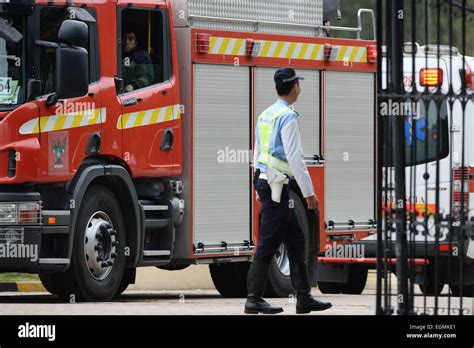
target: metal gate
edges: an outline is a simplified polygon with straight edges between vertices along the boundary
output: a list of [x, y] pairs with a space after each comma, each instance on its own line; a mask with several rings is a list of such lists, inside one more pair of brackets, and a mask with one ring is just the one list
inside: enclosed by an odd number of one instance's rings
[[474, 235], [472, 226], [474, 222], [474, 143], [472, 139], [474, 128], [474, 59], [468, 57], [472, 37], [468, 35], [470, 18], [474, 13], [472, 0], [421, 0], [417, 1], [377, 0], [379, 53], [378, 98], [378, 220], [377, 247], [377, 313], [381, 315], [400, 314], [473, 315], [474, 269]]

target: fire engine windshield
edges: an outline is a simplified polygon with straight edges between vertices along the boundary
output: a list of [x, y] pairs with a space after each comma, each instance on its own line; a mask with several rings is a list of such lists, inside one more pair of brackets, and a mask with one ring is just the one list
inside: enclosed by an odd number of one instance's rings
[[[447, 102], [442, 102], [439, 104], [432, 100], [429, 102], [420, 101], [419, 103], [406, 103], [404, 115], [405, 156], [406, 166], [412, 166], [434, 162], [446, 158], [449, 154], [449, 127]], [[392, 148], [390, 143], [392, 138], [391, 130], [393, 129], [393, 117], [387, 117], [383, 127], [385, 145], [385, 149]], [[385, 166], [392, 166], [391, 155], [387, 153], [385, 157], [387, 162]]]
[[25, 90], [24, 85], [24, 42], [23, 37], [25, 22], [25, 18], [20, 16], [4, 16], [3, 14], [0, 18], [0, 108], [3, 108], [20, 104], [24, 101]]

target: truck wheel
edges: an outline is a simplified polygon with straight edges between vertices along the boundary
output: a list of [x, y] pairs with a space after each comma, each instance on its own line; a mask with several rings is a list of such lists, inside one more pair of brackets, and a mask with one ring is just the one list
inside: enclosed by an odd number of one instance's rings
[[368, 270], [366, 266], [360, 265], [349, 265], [347, 282], [343, 283], [339, 282], [318, 282], [318, 286], [320, 290], [323, 294], [347, 294], [358, 295], [362, 294], [365, 288], [367, 280], [368, 274]]
[[[462, 293], [463, 297], [474, 297], [474, 284], [470, 285], [463, 285], [462, 288]], [[450, 289], [453, 296], [460, 296], [460, 292], [461, 288], [459, 285], [450, 285]]]
[[132, 268], [130, 269], [126, 269], [119, 287], [115, 295], [115, 297], [119, 297], [131, 284], [135, 284], [136, 274], [136, 268]]
[[55, 278], [55, 274], [41, 273], [40, 272], [39, 277], [41, 282], [44, 287], [47, 291], [53, 295], [57, 295], [59, 291], [58, 290], [57, 280]]
[[238, 263], [216, 264], [209, 265], [211, 277], [216, 288], [223, 298], [247, 298], [247, 276], [250, 265], [250, 262], [240, 262]]
[[423, 275], [423, 283], [419, 285], [420, 291], [425, 295], [433, 296], [441, 294], [444, 288], [445, 284], [441, 283], [438, 284], [437, 291], [435, 295], [435, 286], [433, 270], [427, 272], [427, 274]]
[[[278, 250], [270, 266], [269, 273], [269, 281], [267, 285], [267, 290], [264, 296], [271, 297], [278, 297], [282, 298], [287, 297], [295, 293], [295, 290], [292, 284], [290, 274], [290, 262], [288, 256], [288, 251], [285, 245], [283, 243]], [[305, 237], [305, 259], [308, 260], [309, 256], [309, 250], [310, 244], [309, 240], [310, 236], [309, 231], [310, 229], [308, 219], [306, 213], [306, 208], [302, 201], [296, 193], [290, 190], [290, 198], [294, 203], [294, 208], [301, 228]]]
[[77, 224], [75, 230], [73, 252], [70, 268], [63, 276], [65, 288], [60, 294], [61, 298], [71, 299], [71, 295], [75, 295], [75, 301], [111, 301], [121, 285], [125, 267], [124, 247], [125, 243], [125, 228], [119, 203], [110, 190], [102, 186], [95, 186], [87, 192], [81, 205], [77, 218]]
[[360, 265], [349, 265], [348, 276], [348, 281], [341, 284], [341, 293], [346, 294], [358, 295], [362, 294], [365, 288], [367, 280], [368, 274], [368, 270], [366, 266]]
[[318, 282], [318, 287], [322, 294], [340, 294], [342, 291], [341, 287], [341, 283], [327, 282]]

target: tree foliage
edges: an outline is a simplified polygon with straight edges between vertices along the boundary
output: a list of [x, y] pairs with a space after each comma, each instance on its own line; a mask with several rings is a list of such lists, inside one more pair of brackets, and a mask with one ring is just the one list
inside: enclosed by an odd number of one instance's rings
[[[415, 24], [415, 39], [420, 45], [429, 44], [436, 44], [451, 45], [457, 47], [462, 52], [464, 44], [466, 55], [474, 56], [474, 0], [410, 0], [406, 0], [403, 16], [405, 24], [405, 41], [409, 42], [413, 41], [413, 21]], [[342, 20], [331, 25], [350, 27], [358, 27], [358, 22], [357, 13], [360, 8], [367, 8], [376, 10], [376, 0], [341, 0]], [[363, 15], [363, 29], [362, 38], [368, 39], [372, 39], [372, 21], [368, 15]], [[337, 37], [355, 38], [354, 33], [341, 33], [333, 32], [332, 34]], [[462, 7], [463, 1], [466, 1], [466, 17], [463, 16]], [[465, 41], [463, 44], [463, 27], [464, 17], [465, 19]], [[415, 5], [415, 12], [413, 12], [413, 5]]]

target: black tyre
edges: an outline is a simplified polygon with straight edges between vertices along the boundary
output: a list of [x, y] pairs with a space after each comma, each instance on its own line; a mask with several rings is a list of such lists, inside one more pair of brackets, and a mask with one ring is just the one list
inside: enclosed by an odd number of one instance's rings
[[131, 268], [133, 269], [126, 269], [119, 287], [115, 295], [115, 297], [119, 297], [122, 293], [126, 291], [126, 290], [131, 284], [135, 284], [136, 272], [136, 268]]
[[420, 291], [425, 295], [432, 296], [441, 294], [444, 288], [445, 284], [443, 283], [439, 283], [436, 289], [435, 284], [433, 270], [429, 270], [428, 273], [424, 274], [423, 277], [423, 283], [419, 284]]
[[368, 270], [366, 266], [360, 265], [349, 265], [347, 270], [348, 274], [347, 282], [343, 283], [337, 282], [318, 282], [318, 286], [320, 290], [323, 294], [345, 294], [358, 295], [362, 294], [365, 288], [367, 280], [368, 274]]
[[216, 264], [212, 264], [209, 266], [211, 277], [216, 288], [223, 298], [247, 298], [247, 276], [250, 265], [250, 262], [240, 262], [238, 263]]
[[[462, 288], [462, 296], [465, 297], [474, 297], [474, 284], [472, 285], [463, 285]], [[450, 289], [453, 296], [460, 296], [461, 292], [461, 286], [457, 285], [450, 285]]]
[[346, 283], [341, 283], [341, 292], [344, 294], [349, 294], [358, 295], [362, 294], [365, 288], [367, 282], [368, 272], [368, 268], [362, 265], [349, 265], [349, 269], [348, 280]]
[[40, 273], [39, 276], [41, 282], [44, 287], [47, 291], [53, 295], [57, 295], [59, 291], [58, 290], [58, 286], [56, 278], [55, 279], [56, 274]]
[[125, 228], [119, 203], [111, 191], [104, 186], [94, 186], [86, 193], [77, 216], [77, 224], [75, 229], [73, 254], [69, 271], [58, 275], [64, 287], [59, 292], [60, 297], [67, 301], [109, 301], [113, 299], [121, 285], [125, 267], [125, 257], [124, 253], [125, 239]]
[[326, 282], [318, 282], [318, 287], [322, 294], [338, 294], [342, 293], [342, 283]]
[[[290, 265], [286, 246], [282, 244], [277, 252], [271, 264], [269, 271], [269, 280], [265, 294], [266, 297], [278, 297], [282, 298], [287, 297], [295, 293], [295, 290], [292, 284], [290, 274]], [[291, 191], [290, 194], [290, 198], [294, 203], [294, 208], [301, 228], [305, 237], [305, 259], [309, 260], [310, 236], [310, 228], [306, 212], [306, 208], [305, 205], [300, 198], [295, 192]]]

